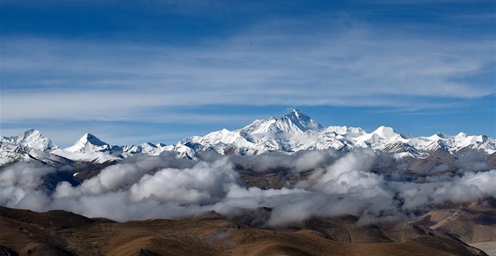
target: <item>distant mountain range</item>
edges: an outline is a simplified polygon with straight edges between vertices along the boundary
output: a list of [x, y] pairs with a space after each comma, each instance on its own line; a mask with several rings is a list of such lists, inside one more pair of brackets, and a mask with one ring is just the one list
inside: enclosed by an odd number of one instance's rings
[[136, 154], [158, 155], [164, 152], [175, 153], [177, 158], [199, 159], [202, 152], [214, 151], [222, 155], [236, 154], [241, 155], [257, 155], [269, 152], [281, 152], [292, 153], [307, 150], [323, 150], [332, 149], [340, 151], [349, 151], [355, 148], [368, 148], [378, 151], [392, 153], [397, 158], [411, 158], [424, 159], [439, 153], [456, 157], [469, 149], [482, 151], [489, 155], [495, 155], [496, 149], [496, 140], [486, 135], [474, 135], [470, 136], [464, 133], [460, 133], [454, 136], [438, 133], [428, 137], [416, 137], [406, 134], [400, 134], [390, 127], [381, 126], [369, 133], [358, 127], [336, 126], [322, 127], [318, 122], [298, 110], [294, 110], [280, 118], [271, 117], [263, 120], [256, 120], [243, 128], [231, 131], [225, 129], [218, 131], [212, 132], [204, 136], [193, 136], [185, 138], [174, 145], [145, 143], [138, 145], [119, 146], [111, 145], [88, 133], [82, 136], [74, 145], [64, 149], [59, 148], [49, 138], [43, 137], [40, 131], [32, 129], [24, 132], [18, 136], [6, 137], [0, 137], [0, 165], [21, 161], [37, 160], [49, 163], [64, 163], [68, 161], [83, 161], [99, 163], [123, 159]]
[[[37, 130], [32, 129], [11, 137], [0, 137], [0, 170], [4, 199], [0, 204], [0, 255], [15, 255], [28, 251], [34, 255], [61, 254], [96, 254], [113, 250], [114, 254], [159, 255], [176, 250], [178, 255], [193, 248], [191, 241], [199, 241], [194, 253], [210, 249], [211, 254], [242, 248], [241, 255], [255, 248], [263, 248], [252, 255], [268, 255], [272, 252], [294, 254], [324, 254], [331, 251], [347, 255], [352, 251], [358, 254], [383, 255], [410, 255], [415, 252], [420, 255], [488, 255], [464, 243], [493, 244], [496, 239], [494, 180], [496, 176], [496, 141], [489, 136], [460, 134], [454, 136], [438, 133], [428, 137], [418, 137], [398, 133], [390, 127], [381, 126], [371, 132], [356, 127], [336, 126], [325, 127], [296, 109], [281, 117], [257, 120], [240, 129], [215, 131], [203, 136], [187, 137], [173, 145], [147, 143], [123, 146], [111, 145], [87, 132], [69, 148], [61, 149]], [[289, 216], [290, 223], [282, 229], [267, 229], [272, 220]], [[109, 219], [132, 220], [150, 217], [187, 218], [177, 221], [159, 219], [118, 223]], [[54, 210], [44, 213], [12, 209], [6, 207]], [[91, 219], [71, 212], [97, 217]], [[157, 235], [157, 224], [163, 232]], [[109, 244], [119, 245], [112, 249]]]

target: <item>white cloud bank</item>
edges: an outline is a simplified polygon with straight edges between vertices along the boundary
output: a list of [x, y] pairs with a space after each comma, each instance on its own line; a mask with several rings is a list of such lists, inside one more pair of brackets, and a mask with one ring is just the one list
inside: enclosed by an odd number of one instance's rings
[[[312, 151], [290, 157], [277, 154], [270, 154], [257, 158], [210, 156], [211, 160], [198, 162], [174, 159], [166, 155], [156, 156], [139, 155], [104, 169], [96, 176], [74, 187], [67, 182], [59, 182], [54, 191], [47, 190], [43, 185], [45, 175], [57, 173], [53, 168], [24, 163], [20, 163], [0, 169], [0, 205], [16, 208], [25, 208], [37, 211], [56, 209], [68, 210], [91, 217], [105, 217], [118, 220], [157, 218], [186, 218], [212, 210], [227, 216], [236, 216], [247, 210], [255, 210], [260, 207], [272, 208], [267, 224], [276, 226], [305, 220], [313, 216], [338, 216], [350, 214], [360, 216], [359, 224], [365, 224], [410, 218], [414, 212], [431, 209], [435, 205], [446, 203], [463, 203], [496, 196], [496, 170], [480, 172], [461, 168], [457, 173], [433, 175], [427, 183], [420, 184], [388, 179], [370, 171], [383, 165], [384, 157], [369, 150], [358, 150], [343, 154], [332, 151]], [[245, 186], [240, 179], [240, 174], [233, 168], [238, 164], [250, 164], [261, 171], [266, 167], [272, 168], [280, 163], [297, 173], [306, 170], [312, 170], [308, 178], [297, 183], [293, 188], [265, 189]], [[302, 161], [307, 162], [302, 169]]]

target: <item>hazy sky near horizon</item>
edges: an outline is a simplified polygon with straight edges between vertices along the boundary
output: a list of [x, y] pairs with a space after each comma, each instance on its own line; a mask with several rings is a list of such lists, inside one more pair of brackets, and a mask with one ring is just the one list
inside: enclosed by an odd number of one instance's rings
[[70, 145], [88, 131], [111, 144], [135, 144], [147, 141], [172, 144], [189, 135], [203, 135], [213, 130], [241, 128], [255, 119], [285, 115], [289, 108], [297, 108], [325, 126], [334, 125], [359, 126], [370, 132], [380, 125], [392, 126], [398, 132], [427, 136], [439, 132], [496, 135], [495, 112], [496, 55], [495, 44], [496, 3], [492, 0], [426, 0], [282, 1], [213, 1], [185, 0], [103, 1], [63, 0], [25, 1], [2, 0], [0, 4], [1, 84], [1, 135], [10, 136], [34, 127], [62, 147]]

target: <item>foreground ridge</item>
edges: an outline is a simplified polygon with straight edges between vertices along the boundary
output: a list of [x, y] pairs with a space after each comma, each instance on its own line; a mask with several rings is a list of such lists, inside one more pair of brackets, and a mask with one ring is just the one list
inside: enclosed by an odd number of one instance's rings
[[[50, 211], [42, 214], [24, 210], [16, 210], [0, 206], [0, 254], [5, 255], [20, 255], [26, 252], [30, 255], [181, 255], [187, 253], [197, 255], [278, 255], [282, 254], [293, 255], [324, 255], [330, 253], [337, 255], [468, 255], [487, 255], [480, 250], [467, 245], [445, 233], [433, 231], [409, 224], [386, 228], [389, 234], [396, 234], [400, 240], [392, 241], [380, 234], [386, 232], [373, 227], [351, 228], [341, 233], [350, 235], [351, 241], [338, 237], [333, 237], [325, 231], [318, 231], [312, 228], [312, 224], [331, 225], [342, 223], [353, 227], [353, 218], [317, 219], [308, 222], [304, 226], [291, 229], [266, 229], [251, 227], [234, 220], [226, 220], [223, 216], [213, 214], [195, 219], [176, 221], [160, 219], [119, 223], [108, 219], [98, 218], [92, 219], [66, 211]], [[352, 243], [354, 234], [358, 240]]]

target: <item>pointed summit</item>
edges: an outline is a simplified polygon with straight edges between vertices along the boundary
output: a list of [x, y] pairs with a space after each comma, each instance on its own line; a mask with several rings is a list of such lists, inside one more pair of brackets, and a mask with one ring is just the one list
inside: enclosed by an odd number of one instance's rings
[[66, 151], [73, 152], [81, 152], [94, 151], [92, 152], [101, 151], [106, 151], [110, 149], [111, 147], [110, 145], [102, 141], [98, 138], [90, 133], [86, 133], [72, 146], [65, 149]]
[[290, 113], [287, 115], [292, 115], [299, 116], [301, 114], [306, 115], [304, 114], [299, 110], [295, 108], [292, 108]]
[[380, 126], [373, 132], [371, 133], [379, 135], [381, 137], [387, 138], [391, 138], [397, 135], [393, 128], [384, 126]]
[[90, 133], [86, 133], [79, 141], [87, 142], [92, 144], [95, 145], [99, 146], [108, 145], [108, 144], [104, 142], [92, 134]]
[[256, 120], [249, 125], [241, 129], [243, 132], [251, 134], [272, 133], [274, 134], [283, 132], [287, 133], [300, 134], [309, 130], [319, 130], [323, 129], [321, 125], [307, 115], [296, 109], [292, 109], [291, 112], [278, 119], [271, 117], [266, 119], [260, 120]]
[[290, 113], [284, 116], [280, 119], [279, 120], [286, 120], [290, 121], [295, 125], [303, 132], [307, 131], [308, 130], [321, 130], [323, 127], [317, 122], [308, 116], [297, 109], [293, 109]]

